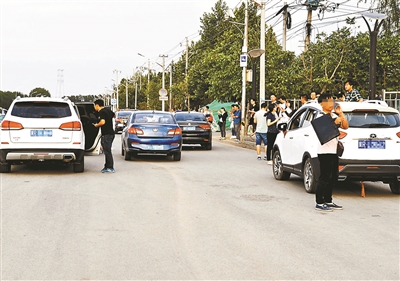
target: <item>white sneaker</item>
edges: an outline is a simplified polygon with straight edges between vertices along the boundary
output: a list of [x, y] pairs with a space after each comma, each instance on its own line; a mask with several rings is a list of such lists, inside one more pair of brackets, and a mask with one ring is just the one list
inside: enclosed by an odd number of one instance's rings
[[273, 161], [272, 163], [272, 160], [271, 160], [267, 161], [267, 163], [268, 165], [272, 165]]

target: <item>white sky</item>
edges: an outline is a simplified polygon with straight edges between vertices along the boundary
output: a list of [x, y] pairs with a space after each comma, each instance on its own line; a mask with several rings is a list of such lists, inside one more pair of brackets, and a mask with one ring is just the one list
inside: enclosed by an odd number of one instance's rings
[[[54, 97], [58, 91], [58, 69], [63, 69], [63, 94], [68, 95], [102, 94], [106, 91], [106, 87], [110, 89], [116, 78], [113, 70], [120, 70], [118, 79], [132, 75], [137, 66], [147, 66], [147, 59], [152, 60], [151, 68], [161, 69], [155, 62], [162, 63], [159, 55], [164, 54], [169, 56], [166, 60], [167, 66], [171, 59], [178, 60], [184, 48], [186, 38], [196, 41], [199, 39], [200, 19], [204, 13], [209, 13], [217, 0], [111, 0], [107, 1], [95, 0], [0, 0], [0, 91], [17, 91], [27, 94], [36, 87], [46, 88]], [[343, 25], [338, 21], [343, 19], [343, 12], [349, 13], [362, 10], [356, 8], [358, 0], [337, 0], [344, 4], [334, 13], [325, 13], [324, 21], [319, 21], [315, 11], [313, 19], [319, 32], [325, 30], [329, 32]], [[307, 16], [305, 7], [291, 10], [293, 20], [292, 29], [288, 38], [288, 50], [300, 52], [303, 38], [302, 26]], [[273, 25], [280, 41], [282, 38], [282, 17], [271, 18], [283, 5], [284, 1], [268, 0], [266, 14], [267, 24]], [[241, 0], [226, 0], [229, 7], [234, 8], [241, 4]], [[287, 1], [294, 4], [305, 1]], [[146, 58], [139, 56], [138, 53], [143, 54]]]

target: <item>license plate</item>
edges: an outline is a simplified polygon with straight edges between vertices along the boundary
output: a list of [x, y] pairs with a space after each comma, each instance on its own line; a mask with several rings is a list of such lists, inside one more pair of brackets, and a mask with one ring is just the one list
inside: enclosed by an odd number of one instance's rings
[[359, 140], [358, 143], [358, 148], [361, 149], [384, 149], [386, 148], [386, 144], [384, 140]]
[[50, 130], [31, 130], [30, 132], [30, 136], [33, 137], [52, 137], [52, 132], [54, 131]]
[[196, 127], [192, 126], [188, 126], [184, 128], [186, 129], [184, 130], [192, 131], [196, 130]]
[[162, 145], [151, 145], [150, 144], [149, 149], [154, 150], [164, 150], [164, 146]]

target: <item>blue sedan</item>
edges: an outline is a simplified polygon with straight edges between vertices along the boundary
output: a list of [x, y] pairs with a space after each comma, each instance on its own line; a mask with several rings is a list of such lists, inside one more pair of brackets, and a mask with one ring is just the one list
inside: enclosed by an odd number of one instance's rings
[[124, 157], [125, 160], [129, 160], [133, 157], [139, 154], [160, 154], [173, 156], [174, 161], [181, 161], [182, 139], [182, 131], [171, 113], [159, 111], [135, 111], [131, 116], [121, 135], [121, 153]]

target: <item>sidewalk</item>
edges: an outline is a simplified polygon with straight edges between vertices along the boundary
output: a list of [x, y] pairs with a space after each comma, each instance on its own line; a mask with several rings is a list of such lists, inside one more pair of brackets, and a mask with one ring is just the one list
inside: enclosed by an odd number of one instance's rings
[[256, 149], [255, 140], [255, 135], [253, 138], [249, 136], [245, 136], [243, 141], [241, 143], [239, 140], [239, 142], [235, 139], [230, 139], [231, 133], [227, 134], [227, 136], [225, 140], [219, 140], [220, 136], [220, 132], [217, 132], [213, 131], [213, 141], [215, 141], [228, 144], [237, 146], [245, 148], [254, 150]]

